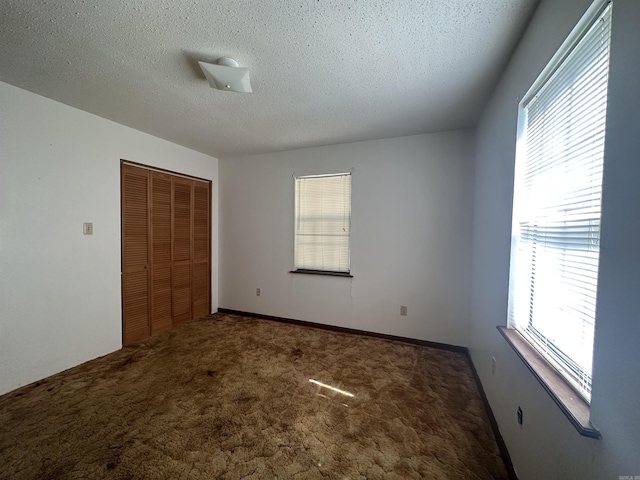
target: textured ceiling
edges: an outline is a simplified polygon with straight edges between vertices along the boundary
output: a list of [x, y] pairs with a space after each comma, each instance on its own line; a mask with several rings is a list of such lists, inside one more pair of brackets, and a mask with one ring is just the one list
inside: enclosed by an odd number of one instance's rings
[[[0, 8], [0, 80], [213, 156], [224, 157], [472, 127], [534, 9], [538, 0], [128, 0], [2, 0]], [[196, 61], [212, 62], [224, 55], [251, 69], [252, 95], [211, 90]]]

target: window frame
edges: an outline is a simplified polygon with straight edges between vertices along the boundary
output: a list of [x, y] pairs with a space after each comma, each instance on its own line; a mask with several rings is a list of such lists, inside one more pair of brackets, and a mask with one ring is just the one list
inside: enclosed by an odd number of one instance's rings
[[[352, 278], [351, 269], [351, 227], [352, 205], [352, 185], [353, 171], [347, 172], [309, 175], [293, 175], [294, 181], [294, 257], [293, 261], [295, 267], [289, 272], [296, 274], [306, 274]], [[298, 181], [306, 179], [320, 179], [330, 177], [349, 177], [349, 189], [348, 198], [349, 202], [348, 221], [347, 260], [348, 266], [346, 270], [314, 268], [302, 268], [298, 266], [298, 250], [299, 246], [298, 239], [298, 224], [299, 220], [298, 215]]]
[[[539, 348], [535, 339], [529, 337], [521, 328], [517, 328], [511, 318], [514, 290], [515, 256], [517, 252], [515, 237], [512, 235], [509, 287], [509, 311], [506, 328], [499, 326], [498, 330], [575, 426], [582, 435], [594, 438], [600, 438], [600, 434], [589, 422], [589, 400], [565, 374], [563, 365], [557, 363], [546, 355], [543, 349]], [[514, 177], [514, 201], [518, 180], [518, 162], [525, 163], [525, 141], [527, 130], [527, 105], [546, 85], [553, 77], [555, 73], [564, 63], [574, 49], [613, 3], [612, 0], [596, 0], [589, 8], [568, 37], [518, 104], [518, 114], [516, 154], [516, 171]], [[513, 212], [513, 231], [516, 232], [516, 209], [514, 204]], [[609, 57], [610, 55], [610, 37], [609, 39]], [[604, 151], [602, 160], [604, 164]]]

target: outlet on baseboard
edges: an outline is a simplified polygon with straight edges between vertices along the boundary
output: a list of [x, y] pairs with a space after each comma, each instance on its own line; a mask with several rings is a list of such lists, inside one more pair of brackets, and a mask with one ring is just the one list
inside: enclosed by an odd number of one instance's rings
[[256, 288], [256, 296], [261, 296], [261, 288]]
[[407, 316], [407, 306], [401, 305], [400, 310], [400, 315], [403, 316]]

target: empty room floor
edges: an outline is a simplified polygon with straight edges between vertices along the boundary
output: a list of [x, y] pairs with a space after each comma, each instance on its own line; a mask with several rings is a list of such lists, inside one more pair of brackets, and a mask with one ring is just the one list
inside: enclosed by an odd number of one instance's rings
[[370, 337], [218, 313], [178, 327], [173, 330], [14, 391], [0, 397], [0, 479], [78, 479], [82, 478], [145, 479], [316, 479], [504, 479], [508, 476], [465, 354]]

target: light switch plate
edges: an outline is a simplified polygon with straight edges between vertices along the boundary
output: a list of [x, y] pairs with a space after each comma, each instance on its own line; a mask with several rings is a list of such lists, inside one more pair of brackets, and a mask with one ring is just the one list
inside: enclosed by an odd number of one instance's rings
[[92, 235], [93, 233], [93, 223], [88, 222], [84, 222], [86, 223], [83, 223], [83, 234], [86, 235]]

